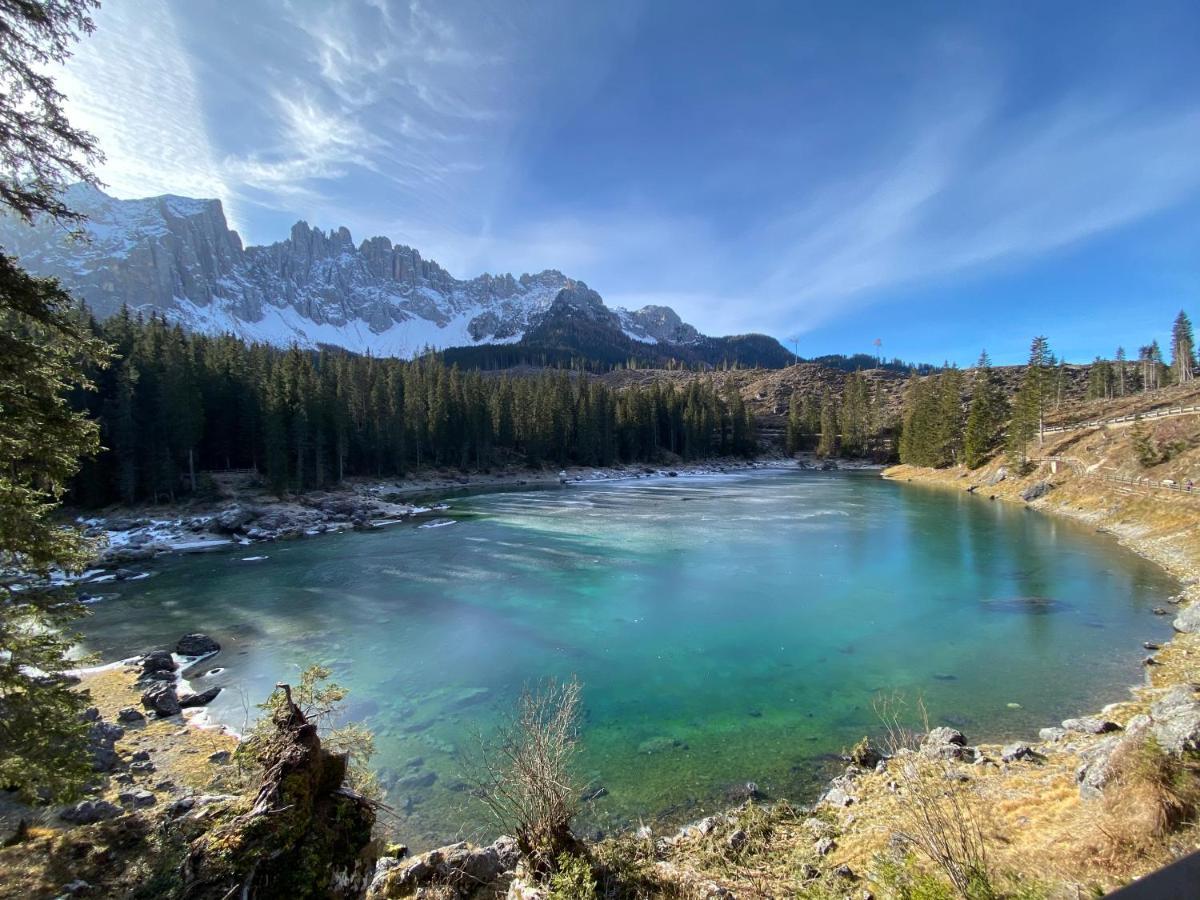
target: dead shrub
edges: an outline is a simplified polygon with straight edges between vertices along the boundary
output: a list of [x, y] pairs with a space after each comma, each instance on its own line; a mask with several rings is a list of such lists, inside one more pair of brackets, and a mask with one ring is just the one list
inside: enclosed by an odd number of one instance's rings
[[[991, 886], [985, 839], [975, 795], [952, 762], [922, 755], [919, 751], [919, 733], [904, 725], [904, 703], [902, 698], [893, 696], [876, 699], [875, 710], [885, 728], [885, 748], [892, 761], [887, 770], [896, 783], [895, 833], [901, 840], [927, 859], [950, 882], [958, 896], [972, 900], [985, 900], [996, 895]], [[925, 734], [929, 731], [928, 715], [922, 702], [918, 700], [917, 711]]]
[[479, 757], [470, 762], [468, 775], [475, 788], [475, 796], [485, 805], [500, 828], [514, 837], [522, 853], [539, 872], [553, 871], [557, 858], [578, 851], [578, 842], [570, 830], [570, 823], [579, 810], [581, 787], [571, 768], [578, 745], [581, 687], [576, 679], [561, 683], [546, 681], [535, 689], [525, 688], [512, 717], [489, 739], [481, 739]]

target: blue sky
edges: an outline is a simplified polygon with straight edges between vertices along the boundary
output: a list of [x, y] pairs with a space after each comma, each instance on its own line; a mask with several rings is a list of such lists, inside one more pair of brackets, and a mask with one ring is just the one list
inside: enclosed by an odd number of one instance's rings
[[800, 354], [869, 351], [877, 337], [886, 356], [969, 363], [985, 345], [997, 361], [1017, 361], [1040, 331], [1065, 358], [1080, 361], [1164, 336], [1181, 306], [1200, 317], [1200, 9], [1197, 3], [910, 3], [493, 2], [357, 0], [109, 0], [61, 80], [73, 119], [97, 134], [109, 159], [99, 174], [118, 197], [171, 193], [222, 198], [231, 221], [250, 244], [281, 240], [294, 220], [407, 242], [457, 275], [556, 268], [586, 281], [614, 305], [666, 303], [709, 334], [758, 330], [799, 341]]

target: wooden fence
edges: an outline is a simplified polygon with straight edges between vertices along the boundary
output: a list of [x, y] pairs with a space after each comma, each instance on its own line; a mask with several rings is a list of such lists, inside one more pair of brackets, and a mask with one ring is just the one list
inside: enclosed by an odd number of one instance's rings
[[1200, 413], [1200, 406], [1189, 406], [1169, 407], [1140, 414], [1130, 414], [1111, 418], [1090, 420], [1043, 428], [1043, 434], [1058, 433], [1085, 428], [1132, 422], [1139, 418], [1145, 420]]

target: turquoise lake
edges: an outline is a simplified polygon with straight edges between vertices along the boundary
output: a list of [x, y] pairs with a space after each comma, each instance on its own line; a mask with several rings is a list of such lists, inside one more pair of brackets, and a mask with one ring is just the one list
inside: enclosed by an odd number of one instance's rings
[[1166, 636], [1169, 622], [1151, 613], [1177, 586], [1161, 570], [1084, 526], [953, 491], [887, 482], [874, 473], [786, 472], [586, 484], [462, 497], [424, 527], [409, 525], [172, 558], [154, 566], [151, 578], [107, 586], [84, 626], [87, 647], [111, 661], [201, 630], [216, 637], [225, 649], [199, 668], [224, 667], [222, 674], [193, 681], [193, 687], [226, 686], [210, 712], [239, 730], [252, 706], [310, 662], [326, 663], [349, 692], [346, 711], [375, 730], [384, 781], [414, 775], [390, 793], [395, 835], [420, 849], [459, 836], [488, 836], [487, 819], [464, 789], [462, 755], [512, 707], [524, 684], [546, 676], [578, 676], [585, 690], [581, 775], [608, 793], [586, 807], [586, 828], [608, 830], [646, 821], [688, 821], [725, 804], [730, 788], [753, 779], [768, 796], [810, 799], [838, 753], [878, 727], [872, 700], [883, 692], [923, 698], [934, 722], [957, 725], [974, 741], [1033, 736], [1037, 728], [1124, 697], [1140, 678], [1141, 641]]

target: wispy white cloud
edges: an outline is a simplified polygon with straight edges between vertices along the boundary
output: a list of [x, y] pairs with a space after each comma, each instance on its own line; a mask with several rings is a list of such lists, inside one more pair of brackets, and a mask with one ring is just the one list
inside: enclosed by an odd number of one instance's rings
[[1200, 190], [1200, 158], [1192, 150], [1200, 144], [1200, 108], [1146, 110], [1092, 98], [1070, 98], [1023, 122], [1000, 122], [995, 104], [977, 104], [967, 117], [939, 114], [914, 126], [909, 153], [856, 174], [764, 228], [761, 237], [784, 249], [764, 284], [763, 320], [788, 328], [809, 329], [880, 299], [893, 289], [972, 270], [1021, 263], [1088, 238], [1130, 224], [1182, 202]]
[[97, 31], [79, 44], [74, 59], [55, 76], [68, 99], [67, 108], [72, 122], [96, 135], [107, 157], [98, 174], [114, 194], [124, 197], [140, 197], [162, 192], [206, 197], [230, 195], [229, 186], [214, 153], [204, 123], [199, 86], [165, 0], [146, 0], [137, 4], [106, 4], [96, 15]]

